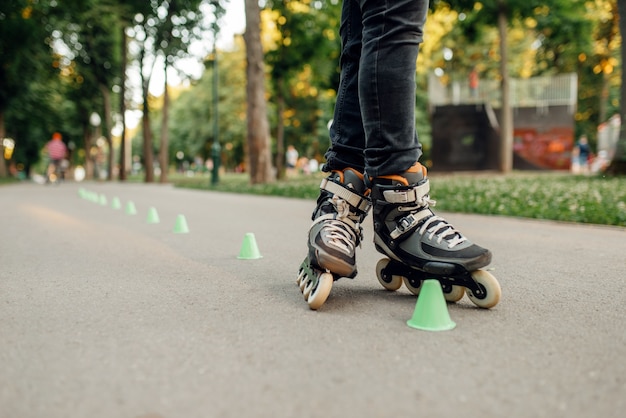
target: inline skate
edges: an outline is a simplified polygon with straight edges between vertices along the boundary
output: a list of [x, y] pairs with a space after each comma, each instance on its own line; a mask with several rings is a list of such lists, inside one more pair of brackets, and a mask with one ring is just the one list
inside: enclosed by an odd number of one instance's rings
[[483, 308], [490, 308], [498, 304], [501, 294], [500, 285], [493, 275], [481, 269], [489, 264], [492, 256], [490, 251], [472, 243], [444, 219], [434, 214], [430, 208], [436, 203], [429, 198], [429, 184], [425, 168], [417, 163], [400, 175], [378, 177], [371, 179], [371, 197], [373, 206], [374, 242], [377, 250], [388, 257], [380, 260], [376, 267], [377, 276], [382, 286], [391, 291], [399, 289], [403, 282], [412, 294], [418, 295], [423, 281], [427, 279], [437, 279], [441, 283], [445, 298], [450, 302], [458, 302], [466, 292], [470, 300], [477, 306]]
[[341, 171], [334, 171], [320, 183], [321, 192], [312, 216], [313, 222], [309, 231], [308, 254], [300, 266], [298, 274], [297, 283], [310, 308], [315, 310], [322, 306], [330, 294], [333, 283], [341, 277], [354, 278], [357, 273], [355, 253], [362, 240], [362, 230], [361, 223], [369, 211], [371, 206], [364, 180], [363, 174], [352, 168], [347, 168]]

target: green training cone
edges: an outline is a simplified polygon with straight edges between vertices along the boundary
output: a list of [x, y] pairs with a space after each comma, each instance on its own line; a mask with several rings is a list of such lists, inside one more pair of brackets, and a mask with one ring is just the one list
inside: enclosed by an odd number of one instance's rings
[[174, 233], [189, 233], [189, 231], [187, 223], [184, 215], [178, 215], [176, 219], [174, 229]]
[[133, 215], [137, 214], [137, 211], [135, 206], [133, 202], [132, 201], [128, 201], [126, 207], [126, 214], [131, 215]]
[[412, 318], [406, 322], [408, 326], [414, 328], [429, 331], [443, 331], [453, 329], [456, 325], [450, 318], [445, 299], [439, 281], [430, 279], [423, 282]]
[[246, 233], [243, 240], [239, 254], [237, 258], [240, 259], [256, 259], [263, 258], [259, 251], [254, 234], [252, 233]]
[[107, 199], [105, 195], [101, 194], [99, 195], [99, 199], [98, 201], [100, 205], [105, 206], [107, 205]]
[[118, 197], [114, 197], [112, 200], [111, 205], [112, 208], [116, 210], [122, 209], [121, 208], [121, 203]]
[[148, 211], [147, 219], [147, 223], [158, 223], [160, 222], [158, 214], [155, 208], [154, 207], [150, 207]]

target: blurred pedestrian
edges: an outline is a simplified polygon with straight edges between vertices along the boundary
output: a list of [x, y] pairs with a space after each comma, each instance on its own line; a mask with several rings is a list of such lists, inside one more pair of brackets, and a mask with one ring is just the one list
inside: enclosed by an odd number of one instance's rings
[[52, 136], [51, 140], [49, 140], [45, 147], [48, 158], [48, 162], [46, 170], [46, 182], [49, 183], [57, 180], [58, 179], [64, 180], [65, 162], [68, 152], [67, 147], [62, 140], [62, 136], [59, 132], [55, 132]]
[[287, 173], [289, 174], [293, 174], [295, 170], [299, 158], [299, 154], [295, 147], [293, 145], [289, 145], [287, 149], [286, 156], [286, 165]]
[[587, 136], [583, 134], [580, 136], [579, 140], [574, 147], [572, 154], [572, 171], [576, 174], [588, 174], [590, 171], [590, 167], [591, 149], [588, 140]]

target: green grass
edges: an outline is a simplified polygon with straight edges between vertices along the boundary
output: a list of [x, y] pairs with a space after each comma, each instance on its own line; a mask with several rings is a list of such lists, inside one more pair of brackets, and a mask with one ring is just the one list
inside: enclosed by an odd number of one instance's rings
[[19, 182], [19, 180], [13, 177], [0, 177], [0, 186], [8, 184], [11, 184]]
[[[517, 172], [507, 175], [492, 173], [439, 174], [431, 173], [431, 197], [437, 200], [436, 210], [440, 211], [485, 214], [597, 224], [612, 225], [626, 227], [626, 177], [576, 176], [565, 173], [538, 173]], [[218, 185], [212, 185], [208, 175], [192, 177], [171, 176], [170, 180], [175, 186], [226, 192], [281, 196], [315, 200], [318, 194], [320, 181], [323, 177], [322, 173], [310, 176], [299, 176], [283, 181], [260, 185], [250, 185], [248, 175], [236, 174], [228, 174], [221, 176]]]
[[551, 174], [520, 174], [505, 176], [464, 176], [444, 177], [432, 180], [432, 195], [439, 200], [438, 208], [445, 211], [510, 216], [584, 223], [626, 226], [626, 177], [577, 176], [549, 173]]
[[221, 176], [217, 185], [211, 184], [211, 179], [209, 175], [202, 175], [191, 177], [184, 177], [177, 175], [173, 175], [169, 177], [169, 181], [179, 187], [237, 193], [263, 195], [269, 195], [287, 197], [311, 199], [316, 199], [319, 192], [320, 181], [326, 176], [322, 173], [309, 176], [302, 175], [286, 180], [265, 184], [251, 185], [248, 174], [238, 174], [228, 173]]

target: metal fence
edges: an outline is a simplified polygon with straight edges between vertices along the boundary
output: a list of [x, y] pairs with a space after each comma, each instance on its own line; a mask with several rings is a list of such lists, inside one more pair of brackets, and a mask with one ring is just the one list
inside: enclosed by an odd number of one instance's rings
[[[554, 76], [545, 76], [526, 79], [510, 78], [510, 103], [512, 107], [529, 107], [546, 108], [555, 105], [561, 105], [568, 106], [572, 115], [575, 111], [577, 100], [577, 73], [568, 73]], [[488, 103], [495, 108], [501, 108], [501, 83], [497, 80], [480, 80], [477, 89], [471, 90], [469, 80], [461, 81], [453, 81], [446, 86], [438, 76], [432, 73], [429, 77], [428, 88], [430, 107], [445, 105], [456, 105], [476, 103]]]

